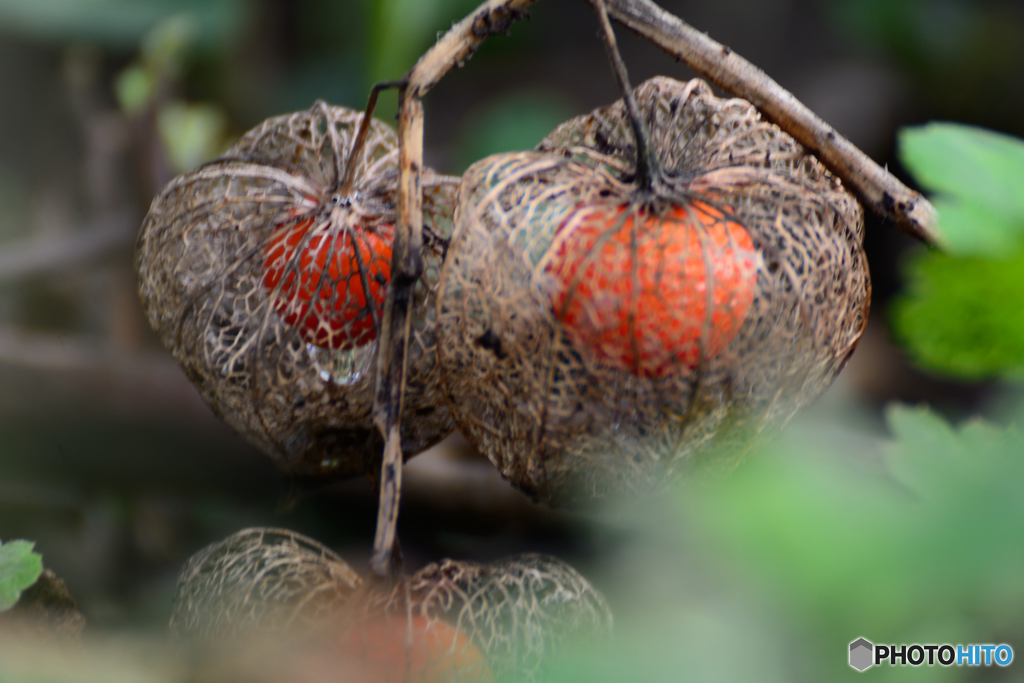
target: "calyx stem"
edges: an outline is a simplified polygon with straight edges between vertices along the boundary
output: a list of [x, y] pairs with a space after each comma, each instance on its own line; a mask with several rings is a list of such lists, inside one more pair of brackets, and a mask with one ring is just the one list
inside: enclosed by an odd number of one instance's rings
[[337, 193], [344, 197], [351, 195], [354, 182], [355, 170], [357, 166], [357, 160], [360, 156], [365, 145], [369, 127], [377, 102], [380, 92], [384, 90], [399, 88], [404, 84], [400, 81], [385, 81], [374, 85], [371, 90], [365, 111], [360, 121], [360, 125], [348, 155], [344, 174], [340, 181]]
[[619, 86], [634, 134], [637, 158], [636, 163], [636, 182], [641, 192], [651, 193], [662, 179], [662, 170], [651, 146], [650, 139], [646, 124], [640, 113], [629, 79], [627, 70], [618, 48], [614, 32], [609, 19], [605, 0], [592, 0], [601, 26], [603, 39], [616, 80]]

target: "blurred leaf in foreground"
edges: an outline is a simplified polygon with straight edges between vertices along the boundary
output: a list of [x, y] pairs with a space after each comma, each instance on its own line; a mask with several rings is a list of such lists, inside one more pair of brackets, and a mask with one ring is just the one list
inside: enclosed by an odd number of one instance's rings
[[793, 615], [829, 647], [837, 647], [860, 635], [886, 642], [979, 642], [1019, 625], [1024, 608], [1024, 547], [1017, 541], [1024, 536], [1024, 498], [1019, 495], [1019, 482], [1024, 480], [1024, 439], [1019, 432], [974, 420], [957, 430], [926, 409], [894, 407], [886, 415], [894, 439], [883, 451], [892, 479], [882, 471], [861, 470], [819, 446], [781, 443], [712, 496], [702, 497], [699, 514], [686, 506], [690, 523], [705, 519], [713, 540], [727, 548], [737, 565], [777, 588]]
[[0, 611], [5, 611], [16, 604], [22, 592], [36, 582], [43, 570], [41, 555], [32, 552], [34, 543], [22, 540], [14, 540], [0, 545]]
[[[616, 647], [563, 662], [557, 680], [619, 681], [634, 661], [639, 680], [855, 681], [861, 675], [847, 665], [847, 645], [861, 635], [877, 643], [1011, 642], [1024, 631], [1024, 544], [1024, 498], [1018, 492], [1024, 476], [1024, 438], [1019, 431], [975, 420], [955, 428], [927, 409], [892, 407], [886, 415], [893, 439], [867, 447], [826, 435], [789, 432], [727, 480], [709, 486], [681, 488], [676, 498], [676, 538], [684, 539], [686, 561], [645, 561], [651, 580], [677, 586], [665, 591], [658, 611], [631, 623], [616, 616]], [[879, 680], [967, 681], [978, 673], [966, 667], [882, 667], [871, 672]], [[610, 592], [612, 604], [628, 605], [637, 588], [633, 580], [617, 596]], [[741, 669], [764, 664], [760, 673]], [[715, 637], [695, 636], [713, 628]], [[775, 659], [762, 653], [787, 653]], [[731, 624], [724, 634], [716, 625]], [[670, 534], [656, 536], [663, 544]]]

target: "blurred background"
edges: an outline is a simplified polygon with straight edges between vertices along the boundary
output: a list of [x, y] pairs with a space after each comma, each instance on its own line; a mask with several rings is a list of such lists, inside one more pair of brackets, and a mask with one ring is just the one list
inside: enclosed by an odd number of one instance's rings
[[[134, 236], [153, 196], [171, 177], [221, 153], [239, 134], [271, 115], [307, 108], [317, 99], [362, 109], [371, 84], [400, 77], [437, 36], [477, 4], [467, 0], [0, 0], [0, 469], [0, 539], [33, 539], [47, 566], [65, 579], [92, 629], [163, 629], [177, 573], [185, 558], [206, 544], [253, 524], [290, 527], [336, 547], [362, 573], [372, 537], [376, 504], [367, 481], [300, 490], [213, 416], [148, 328], [136, 298], [132, 259]], [[802, 447], [777, 447], [745, 472], [724, 492], [705, 489], [600, 521], [541, 509], [513, 490], [458, 436], [411, 464], [400, 530], [410, 569], [447, 555], [485, 560], [524, 550], [550, 551], [575, 564], [607, 593], [643, 652], [656, 664], [661, 641], [627, 625], [641, 622], [681, 648], [662, 672], [690, 670], [696, 680], [820, 680], [821, 671], [844, 673], [847, 642], [870, 634], [831, 602], [856, 575], [836, 573], [844, 561], [797, 554], [762, 571], [749, 553], [766, 537], [728, 515], [738, 505], [776, 502], [844, 476], [772, 459], [778, 451], [828, 454], [868, 477], [884, 478], [883, 455], [891, 437], [884, 410], [894, 401], [928, 404], [952, 422], [980, 413], [1001, 416], [1013, 411], [1015, 388], [990, 376], [957, 380], [918, 369], [892, 337], [889, 304], [903, 289], [907, 261], [922, 249], [891, 226], [869, 215], [866, 244], [874, 285], [870, 326], [853, 360], [829, 394], [791, 431]], [[755, 63], [880, 163], [911, 183], [895, 152], [898, 128], [934, 120], [953, 120], [1024, 136], [1024, 4], [1014, 0], [664, 0], [662, 6]], [[544, 0], [505, 37], [492, 38], [469, 63], [446, 78], [425, 100], [427, 164], [454, 175], [488, 153], [532, 147], [558, 123], [618, 98], [591, 10], [577, 0]], [[694, 73], [620, 28], [620, 44], [634, 84], [656, 74], [688, 79]], [[799, 577], [789, 562], [808, 563], [818, 589], [782, 600], [772, 572]], [[738, 648], [768, 668], [730, 669], [717, 658]], [[1018, 615], [999, 630], [975, 635], [975, 643], [1024, 632]], [[788, 507], [768, 536], [817, 512]], [[376, 115], [390, 122], [396, 110], [395, 94], [386, 92]], [[629, 620], [662, 603], [671, 594], [674, 612]], [[915, 642], [898, 618], [892, 624], [892, 642]], [[731, 518], [735, 534], [703, 519], [712, 514]], [[756, 486], [758, 467], [769, 467], [768, 484]], [[804, 646], [822, 650], [817, 660], [799, 654]], [[872, 571], [887, 572], [883, 547]], [[846, 514], [862, 509], [853, 498]]]

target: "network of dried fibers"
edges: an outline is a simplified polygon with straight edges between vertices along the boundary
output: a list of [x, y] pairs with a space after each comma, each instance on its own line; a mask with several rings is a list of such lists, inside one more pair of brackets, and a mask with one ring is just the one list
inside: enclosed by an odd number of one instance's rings
[[215, 641], [266, 632], [286, 633], [319, 623], [340, 611], [362, 584], [362, 580], [337, 554], [314, 540], [285, 529], [251, 528], [239, 532], [222, 541], [212, 544], [192, 556], [180, 573], [170, 624], [171, 632], [181, 639], [194, 642]]
[[[340, 184], [362, 113], [318, 102], [310, 110], [273, 118], [245, 134], [222, 158], [173, 180], [154, 200], [139, 235], [136, 258], [140, 296], [151, 325], [218, 415], [273, 458], [281, 468], [300, 476], [353, 475], [374, 470], [383, 444], [371, 420], [376, 340], [359, 357], [359, 371], [345, 373], [335, 350], [314, 350], [298, 324], [286, 324], [286, 302], [299, 282], [316, 284], [319, 277], [298, 256], [309, 235], [293, 252], [275, 253], [282, 262], [270, 264], [272, 236], [305, 220], [323, 237], [322, 249], [352, 249], [360, 221], [384, 227], [395, 224], [398, 141], [393, 129], [373, 119], [365, 146], [356, 162], [351, 206], [337, 207], [334, 193]], [[416, 286], [402, 437], [407, 458], [451, 432], [453, 422], [440, 394], [434, 335], [434, 292], [450, 231], [457, 180], [424, 170], [424, 275]], [[352, 301], [335, 301], [338, 292], [362, 291], [363, 279], [354, 270], [346, 284], [333, 281], [338, 276], [325, 268], [320, 286], [306, 298], [321, 298], [326, 307], [356, 306]], [[281, 283], [269, 289], [268, 268], [276, 269]], [[370, 271], [369, 289], [384, 292]], [[360, 324], [368, 327], [371, 315], [366, 311]]]
[[605, 599], [593, 585], [570, 565], [552, 556], [539, 554], [523, 554], [486, 564], [448, 559], [425, 567], [407, 579], [400, 581], [390, 594], [375, 596], [371, 609], [404, 618], [418, 617], [453, 627], [457, 633], [467, 636], [484, 654], [491, 673], [499, 680], [541, 681], [544, 663], [557, 656], [568, 642], [599, 646], [610, 638], [613, 618]]
[[[550, 134], [534, 152], [497, 155], [474, 164], [464, 175], [456, 211], [456, 225], [440, 285], [438, 338], [445, 390], [461, 429], [513, 483], [540, 500], [558, 504], [652, 491], [686, 472], [730, 470], [759, 434], [784, 423], [827, 388], [847, 360], [865, 326], [871, 286], [863, 250], [863, 214], [858, 202], [812, 155], [743, 100], [716, 98], [703, 82], [655, 78], [636, 88], [635, 95], [668, 182], [656, 197], [637, 192], [635, 139], [622, 101], [565, 123]], [[649, 378], [614, 367], [575, 345], [553, 309], [551, 261], [579, 206], [628, 207], [634, 214], [695, 201], [707, 203], [744, 226], [757, 252], [754, 298], [734, 338], [712, 356], [704, 338], [700, 363]], [[717, 255], [709, 250], [702, 255], [708, 263]]]
[[[250, 528], [208, 546], [192, 557], [180, 574], [169, 628], [183, 642], [195, 644], [222, 656], [220, 669], [265, 669], [267, 660], [280, 660], [296, 674], [300, 670], [316, 671], [332, 662], [341, 668], [397, 681], [541, 680], [544, 664], [557, 656], [568, 642], [596, 645], [609, 640], [613, 618], [604, 597], [579, 572], [557, 558], [536, 554], [514, 556], [488, 564], [451, 560], [432, 564], [390, 585], [362, 581], [338, 555], [314, 540], [284, 529]], [[401, 663], [417, 665], [403, 674]]]

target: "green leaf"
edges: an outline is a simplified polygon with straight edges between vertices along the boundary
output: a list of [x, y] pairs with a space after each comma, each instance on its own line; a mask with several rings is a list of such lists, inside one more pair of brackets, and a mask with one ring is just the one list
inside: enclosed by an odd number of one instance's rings
[[191, 105], [176, 101], [167, 104], [160, 109], [157, 116], [158, 128], [172, 165], [177, 172], [188, 171], [223, 151], [227, 117], [220, 107], [210, 104], [199, 104]]
[[903, 129], [899, 135], [900, 159], [925, 189], [939, 194], [936, 204], [939, 211], [940, 224], [954, 254], [1000, 256], [1008, 248], [1024, 244], [1024, 141], [988, 130], [950, 123], [931, 123], [920, 127]]
[[[1024, 477], [1024, 439], [1018, 431], [975, 421], [956, 429], [930, 411], [913, 408], [893, 408], [887, 414], [894, 438], [883, 450], [884, 461], [875, 460], [867, 443], [847, 453], [838, 435], [816, 439], [786, 437], [717, 486], [705, 490], [689, 489], [677, 499], [686, 536], [709, 545], [694, 552], [728, 558], [737, 575], [750, 577], [734, 584], [756, 586], [779, 606], [779, 621], [809, 629], [825, 643], [845, 643], [861, 634], [881, 640], [896, 638], [956, 639], [997, 628], [1006, 620], [1013, 624], [1024, 607], [1024, 580], [1018, 568], [1024, 563], [1024, 546], [1013, 541], [1024, 536], [1024, 497], [1019, 495], [1019, 483]], [[838, 680], [832, 676], [812, 676], [807, 679]]]
[[1021, 376], [1024, 365], [1024, 251], [1018, 251], [1002, 261], [977, 258], [958, 258], [934, 252], [922, 253], [910, 261], [907, 269], [908, 289], [892, 305], [891, 318], [896, 334], [907, 347], [916, 362], [928, 369], [954, 377], [973, 380], [1002, 375]]
[[138, 64], [132, 64], [127, 67], [116, 76], [114, 83], [115, 94], [122, 111], [129, 115], [135, 115], [144, 109], [152, 100], [156, 87], [151, 71]]
[[0, 611], [4, 611], [16, 604], [22, 592], [33, 585], [38, 579], [43, 570], [41, 555], [33, 552], [34, 543], [22, 540], [16, 540], [0, 545]]
[[972, 489], [972, 480], [992, 478], [992, 467], [1015, 466], [1020, 470], [1024, 460], [1016, 455], [1024, 452], [1024, 437], [1014, 428], [1001, 428], [979, 419], [971, 420], [957, 432], [946, 421], [926, 408], [913, 408], [897, 405], [887, 409], [886, 418], [896, 440], [887, 450], [887, 459], [890, 469], [899, 480], [920, 496], [935, 499]]
[[569, 108], [558, 99], [547, 94], [521, 91], [506, 94], [477, 111], [468, 126], [461, 142], [458, 169], [460, 173], [474, 162], [492, 154], [532, 149], [557, 126], [571, 116]]
[[1021, 224], [1019, 220], [993, 210], [986, 205], [967, 200], [959, 200], [940, 195], [933, 199], [933, 203], [939, 214], [940, 227], [949, 251], [958, 255], [969, 256], [975, 255], [991, 258], [1003, 258], [1016, 252], [1021, 244]]
[[375, 11], [371, 21], [370, 76], [373, 82], [398, 79], [413, 65], [418, 57], [446, 30], [478, 4], [475, 0], [381, 0], [373, 5]]

